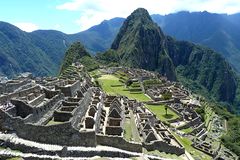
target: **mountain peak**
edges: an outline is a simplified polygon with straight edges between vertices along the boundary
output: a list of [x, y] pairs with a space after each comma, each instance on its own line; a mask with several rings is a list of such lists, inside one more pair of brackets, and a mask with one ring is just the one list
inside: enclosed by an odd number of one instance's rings
[[[141, 68], [149, 70], [154, 70], [157, 68], [162, 74], [167, 76], [171, 81], [176, 79], [174, 70], [173, 69], [173, 65], [170, 59], [166, 54], [163, 48], [165, 37], [163, 33], [156, 23], [154, 23], [149, 14], [148, 11], [142, 8], [137, 9], [129, 16], [127, 18], [123, 24], [116, 38], [113, 43], [111, 49], [116, 50], [120, 58], [120, 62], [125, 66]], [[161, 67], [158, 66], [161, 62]]]
[[143, 37], [143, 34], [146, 32], [154, 32], [158, 38], [158, 39], [162, 39], [162, 37], [164, 37], [163, 33], [156, 23], [154, 23], [151, 17], [146, 9], [142, 8], [139, 8], [137, 9], [131, 13], [131, 15], [127, 17], [127, 18], [124, 22], [118, 34], [111, 47], [113, 49], [118, 49], [120, 44], [122, 43], [120, 42], [127, 39], [125, 38], [130, 39], [139, 37]]
[[143, 8], [138, 8], [132, 12], [131, 15], [142, 16], [142, 15], [149, 16], [149, 14], [147, 10]]
[[131, 21], [136, 23], [147, 24], [147, 23], [152, 24], [154, 23], [151, 17], [146, 9], [142, 8], [139, 8], [135, 10], [130, 14], [132, 15], [128, 16], [127, 21], [131, 22]]

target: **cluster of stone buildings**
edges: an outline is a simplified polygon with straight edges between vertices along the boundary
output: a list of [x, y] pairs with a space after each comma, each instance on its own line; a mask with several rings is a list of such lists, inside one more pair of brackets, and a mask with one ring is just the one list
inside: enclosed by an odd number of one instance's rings
[[[139, 82], [141, 86], [144, 93], [153, 100], [145, 103], [150, 104], [158, 104], [165, 105], [178, 115], [178, 118], [169, 120], [170, 128], [171, 128], [181, 135], [189, 136], [189, 137], [193, 142], [192, 146], [197, 149], [215, 158], [224, 157], [227, 159], [236, 159], [236, 156], [232, 153], [223, 148], [220, 143], [214, 143], [215, 139], [219, 139], [225, 131], [223, 125], [223, 120], [220, 120], [220, 117], [211, 119], [215, 122], [210, 125], [215, 126], [213, 130], [214, 131], [207, 129], [208, 125], [204, 121], [203, 117], [200, 116], [196, 111], [196, 109], [202, 107], [200, 102], [200, 98], [192, 95], [192, 93], [177, 82], [172, 82], [168, 81], [165, 77], [160, 76], [159, 74], [140, 69], [121, 68], [115, 69], [116, 73], [120, 71], [124, 73], [131, 79]], [[146, 117], [156, 117], [153, 112], [151, 116], [147, 110], [148, 109], [139, 107], [137, 111], [141, 114], [137, 116], [139, 122], [141, 122], [140, 129], [140, 133], [144, 138], [146, 143], [147, 143], [161, 139], [161, 142], [169, 142], [169, 139], [175, 146], [174, 151], [178, 150], [182, 147], [175, 144], [178, 142], [174, 142], [174, 138], [169, 138], [163, 137], [166, 135], [170, 135], [166, 137], [170, 137], [172, 135], [164, 132], [159, 132], [159, 126], [163, 126], [161, 122], [157, 123], [146, 123]], [[189, 133], [182, 132], [182, 130], [187, 130], [185, 129], [189, 129]], [[162, 148], [159, 146], [165, 146], [162, 144], [155, 148]], [[167, 94], [168, 95], [167, 99], [163, 96]], [[144, 84], [146, 80], [149, 83]], [[139, 119], [143, 119], [142, 123]], [[218, 152], [223, 149], [225, 151]], [[147, 145], [144, 146], [147, 148]]]
[[[86, 147], [109, 146], [133, 152], [141, 153], [143, 148], [149, 151], [159, 150], [161, 152], [175, 154], [179, 156], [185, 153], [185, 149], [172, 134], [169, 128], [164, 125], [156, 116], [156, 115], [146, 108], [145, 105], [134, 100], [130, 100], [126, 97], [108, 95], [99, 88], [94, 86], [92, 79], [83, 69], [83, 65], [75, 64], [69, 68], [59, 77], [50, 77], [34, 78], [29, 74], [23, 75], [13, 80], [6, 81], [0, 85], [0, 131], [7, 134], [15, 134], [21, 138], [35, 142], [47, 144], [66, 146], [81, 146]], [[120, 70], [131, 78], [139, 81], [143, 91], [151, 97], [152, 101], [146, 103], [161, 104], [165, 104], [177, 114], [180, 118], [170, 121], [170, 124], [179, 130], [191, 127], [193, 128], [192, 135], [203, 136], [204, 124], [200, 116], [195, 112], [194, 107], [198, 107], [197, 103], [192, 104], [189, 99], [190, 93], [176, 83], [172, 83], [157, 74], [143, 70], [138, 69], [120, 68], [114, 68], [106, 71], [108, 73], [113, 73]], [[126, 118], [130, 116], [136, 126], [140, 141], [138, 142], [130, 141], [125, 139], [124, 135], [126, 131]], [[144, 87], [143, 82], [152, 79], [160, 79], [161, 84]], [[167, 100], [162, 100], [160, 94], [170, 92], [172, 96]], [[209, 145], [204, 143], [198, 144], [196, 140], [195, 147], [199, 149], [199, 146], [209, 147]], [[1, 143], [6, 147], [10, 147], [8, 142]], [[24, 150], [21, 145], [19, 150]]]
[[[0, 99], [0, 127], [1, 132], [9, 134], [14, 133], [19, 137], [28, 140], [45, 144], [50, 144], [66, 146], [76, 146], [95, 147], [98, 145], [110, 146], [134, 152], [142, 152], [143, 146], [149, 150], [158, 150], [179, 155], [184, 153], [184, 149], [161, 123], [149, 111], [145, 115], [143, 106], [136, 106], [137, 102], [133, 102], [124, 97], [106, 95], [100, 88], [94, 87], [90, 77], [85, 72], [82, 75], [76, 74], [70, 79], [65, 78], [47, 77], [40, 78], [22, 77], [14, 80], [14, 83], [10, 82], [6, 82], [7, 86], [11, 85], [12, 90], [3, 90]], [[124, 140], [124, 132], [125, 116], [128, 114], [130, 109], [135, 110], [134, 115], [136, 119], [136, 123], [142, 138], [140, 143]], [[163, 145], [166, 147], [158, 147]], [[129, 107], [132, 105], [135, 107]], [[3, 142], [2, 144], [7, 144]]]

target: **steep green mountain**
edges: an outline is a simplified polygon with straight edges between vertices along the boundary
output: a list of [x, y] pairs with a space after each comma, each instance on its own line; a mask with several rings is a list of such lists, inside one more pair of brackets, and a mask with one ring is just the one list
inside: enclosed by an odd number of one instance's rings
[[[240, 14], [229, 15], [223, 14], [217, 14], [205, 12], [180, 12], [163, 16], [159, 15], [151, 15], [152, 19], [160, 26], [165, 34], [175, 37], [176, 39], [189, 41], [207, 46], [215, 50], [224, 56], [233, 67], [235, 69], [240, 73], [240, 48], [239, 44], [240, 36]], [[87, 30], [79, 33], [79, 40], [90, 50], [96, 52], [101, 52], [106, 50], [111, 47], [111, 43], [115, 37], [113, 33], [118, 31], [124, 19], [122, 18], [118, 18], [103, 22], [109, 24], [104, 28], [102, 24], [94, 26], [94, 33], [92, 33]], [[93, 39], [97, 34], [96, 40]], [[108, 25], [113, 23], [114, 21], [114, 25]], [[104, 35], [100, 34], [104, 32]], [[104, 43], [98, 43], [99, 41]], [[114, 26], [114, 29], [111, 28]], [[107, 40], [104, 38], [108, 38]]]
[[181, 12], [164, 16], [158, 15], [152, 15], [154, 21], [158, 23], [158, 25], [162, 27], [163, 31], [168, 35], [175, 37], [177, 39], [190, 41], [196, 43], [202, 44], [211, 48], [222, 54], [232, 65], [240, 73], [240, 43], [239, 45], [240, 37], [240, 18], [239, 14], [232, 15], [220, 14], [216, 14], [210, 13], [206, 12]]
[[56, 74], [62, 61], [64, 55], [66, 50], [70, 45], [73, 42], [69, 41], [68, 35], [65, 34], [61, 32], [52, 30], [39, 30], [30, 33], [31, 39], [33, 44], [42, 50], [48, 57], [53, 65], [56, 66], [57, 70], [54, 70], [54, 74]]
[[123, 18], [115, 18], [107, 21], [104, 21], [100, 24], [80, 33], [68, 35], [64, 33], [58, 31], [50, 30], [40, 30], [29, 33], [25, 32], [14, 26], [8, 23], [0, 22], [0, 75], [13, 76], [21, 72], [31, 72], [35, 75], [41, 76], [52, 75], [56, 75], [60, 66], [66, 50], [73, 42], [80, 41], [86, 46], [86, 49], [92, 53], [99, 52], [107, 50], [112, 42], [118, 31], [123, 21]]
[[145, 9], [140, 8], [134, 11], [125, 21], [111, 47], [111, 49], [115, 50], [119, 56], [119, 60], [122, 66], [137, 67], [145, 69], [157, 71], [163, 75], [166, 75], [169, 79], [174, 80], [178, 77], [181, 76], [201, 86], [219, 101], [233, 102], [236, 94], [237, 84], [236, 76], [227, 62], [218, 54], [212, 50], [195, 44], [183, 41], [177, 41], [170, 37], [164, 35], [160, 28], [152, 20], [148, 13]]
[[122, 65], [132, 67], [137, 67], [146, 69], [151, 70], [157, 70], [163, 74], [164, 74], [171, 80], [176, 80], [176, 77], [172, 61], [166, 52], [165, 48], [163, 47], [164, 43], [164, 37], [163, 33], [159, 27], [155, 24], [153, 22], [148, 12], [144, 9], [138, 9], [131, 14], [125, 21], [122, 26], [117, 36], [112, 44], [111, 48], [118, 51], [118, 55], [120, 56], [120, 61]]
[[83, 45], [79, 42], [75, 42], [70, 46], [66, 52], [60, 69], [60, 73], [63, 73], [68, 67], [72, 65], [72, 63], [80, 62], [82, 64], [86, 67], [86, 69], [90, 71], [97, 68], [98, 66], [97, 62], [95, 60], [86, 50]]
[[54, 74], [54, 69], [55, 71], [57, 70], [57, 66], [52, 64], [48, 57], [46, 53], [38, 47], [33, 44], [32, 42], [31, 35], [30, 37], [28, 33], [22, 31], [16, 27], [7, 23], [1, 22], [0, 23], [0, 73], [5, 75], [9, 75], [10, 76], [20, 72], [33, 71], [34, 71], [34, 74], [41, 75]]
[[[1, 60], [0, 74], [11, 76], [21, 72], [31, 71], [36, 75], [56, 75], [57, 73], [66, 50], [73, 42], [80, 41], [91, 54], [105, 51], [112, 46], [111, 45], [124, 20], [123, 18], [113, 18], [113, 19], [105, 21], [98, 25], [92, 27], [85, 31], [69, 35], [53, 30], [41, 30], [30, 33], [24, 32], [8, 23], [0, 22], [0, 42], [1, 46], [0, 51], [0, 62]], [[168, 34], [181, 40], [186, 40], [205, 45], [210, 47], [222, 54], [235, 69], [239, 71], [240, 52], [239, 39], [240, 14], [229, 15], [215, 14], [204, 12], [195, 12], [191, 13], [187, 12], [181, 12], [164, 16], [156, 15], [152, 15], [153, 20], [160, 25], [164, 33]], [[17, 36], [19, 41], [14, 41]], [[16, 33], [16, 31], [19, 33], [14, 36], [12, 35]], [[25, 55], [23, 57], [18, 55]], [[24, 58], [26, 61], [22, 62]]]
[[122, 24], [124, 20], [124, 18], [115, 18], [108, 20], [104, 20], [103, 22], [98, 25], [92, 27], [85, 31], [78, 33], [70, 35], [69, 36], [70, 41], [72, 42], [77, 41], [81, 41], [82, 44], [86, 47], [88, 51], [94, 54], [97, 52], [102, 52], [107, 50], [108, 48], [109, 50], [110, 45], [114, 39], [119, 30], [119, 29]]

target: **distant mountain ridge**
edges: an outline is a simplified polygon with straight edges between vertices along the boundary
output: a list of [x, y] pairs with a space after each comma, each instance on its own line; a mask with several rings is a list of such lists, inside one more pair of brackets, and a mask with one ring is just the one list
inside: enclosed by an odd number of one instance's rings
[[234, 67], [239, 73], [240, 69], [240, 42], [239, 44], [240, 38], [240, 15], [238, 14], [231, 15], [223, 14], [216, 14], [205, 12], [180, 12], [175, 14], [171, 14], [164, 16], [156, 15], [152, 15], [153, 18], [163, 30], [165, 34], [172, 36], [179, 40], [185, 40], [204, 45], [212, 48], [223, 55]]
[[[39, 30], [29, 33], [21, 30], [15, 26], [4, 22], [0, 22], [0, 75], [10, 76], [10, 77], [20, 73], [21, 72], [31, 72], [35, 75], [40, 76], [47, 76], [54, 75], [58, 74], [59, 68], [64, 57], [64, 54], [67, 49], [72, 43], [77, 41], [81, 41], [88, 51], [93, 53], [105, 51], [109, 46], [107, 45], [111, 44], [124, 18], [115, 18], [109, 21], [104, 21], [100, 24], [98, 26], [94, 26], [87, 30], [76, 34], [66, 34], [58, 31], [52, 30]], [[101, 31], [104, 30], [105, 32]]]
[[[112, 18], [114, 19], [104, 21], [98, 25], [92, 27], [85, 31], [78, 33], [69, 35], [58, 31], [50, 30], [41, 30], [30, 33], [25, 32], [8, 23], [0, 22], [0, 43], [2, 47], [0, 49], [0, 74], [11, 76], [20, 72], [24, 72], [28, 71], [32, 72], [36, 75], [56, 75], [57, 73], [66, 50], [74, 41], [80, 41], [86, 48], [92, 54], [105, 51], [110, 48], [112, 43], [124, 20], [124, 18]], [[164, 33], [180, 40], [187, 40], [196, 43], [202, 44], [214, 49], [223, 55], [238, 72], [240, 72], [240, 43], [238, 43], [240, 39], [239, 33], [240, 23], [240, 14], [229, 15], [223, 14], [216, 14], [205, 12], [181, 12], [163, 16], [159, 15], [151, 15], [152, 19], [161, 27]]]

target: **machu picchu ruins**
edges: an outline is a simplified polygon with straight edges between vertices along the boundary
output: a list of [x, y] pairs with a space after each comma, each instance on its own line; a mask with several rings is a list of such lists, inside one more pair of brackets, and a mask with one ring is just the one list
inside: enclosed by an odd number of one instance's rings
[[[40, 159], [44, 156], [49, 159], [57, 158], [62, 159], [69, 157], [76, 158], [82, 157], [89, 158], [93, 156], [127, 158], [143, 156], [148, 159], [164, 159], [164, 153], [166, 159], [168, 154], [184, 159], [191, 157], [182, 142], [180, 136], [187, 137], [193, 142], [191, 147], [213, 158], [236, 159], [237, 156], [222, 146], [220, 142], [215, 142], [224, 132], [226, 127], [222, 118], [217, 116], [210, 110], [212, 117], [209, 121], [213, 125], [210, 130], [208, 124], [205, 124], [201, 116], [196, 112], [196, 108], [200, 108], [204, 106], [208, 106], [207, 102], [195, 95], [178, 83], [169, 81], [164, 77], [156, 73], [140, 69], [136, 69], [121, 67], [104, 68], [88, 73], [80, 63], [75, 63], [70, 66], [58, 77], [34, 77], [29, 73], [19, 76], [11, 80], [7, 80], [1, 82], [0, 111], [0, 124], [1, 128], [0, 141], [0, 146], [10, 149], [0, 150], [3, 157], [10, 157], [19, 156], [13, 150], [19, 150], [25, 159]], [[137, 98], [130, 98], [122, 94], [110, 94], [104, 88], [100, 81], [101, 77], [107, 75], [118, 77], [117, 84], [110, 84], [111, 87], [121, 87], [130, 92], [145, 96], [147, 100], [142, 101]], [[162, 108], [160, 113], [153, 109]], [[157, 152], [160, 154], [154, 154], [151, 152]], [[170, 117], [174, 114], [174, 118]], [[33, 153], [28, 155], [25, 153]]]

